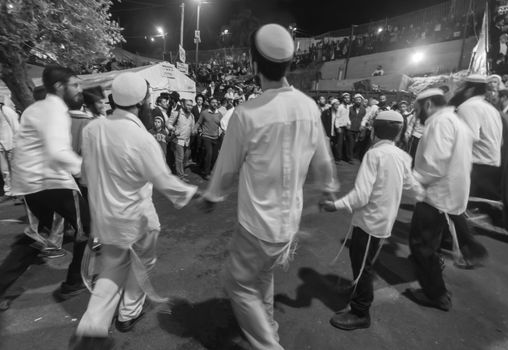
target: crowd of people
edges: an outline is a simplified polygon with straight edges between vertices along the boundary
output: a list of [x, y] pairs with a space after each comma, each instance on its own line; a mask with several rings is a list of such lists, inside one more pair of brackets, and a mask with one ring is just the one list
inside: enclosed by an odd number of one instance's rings
[[[503, 130], [507, 131], [508, 91], [497, 77], [470, 75], [449, 102], [443, 89], [427, 89], [412, 101], [389, 102], [384, 94], [368, 100], [358, 93], [312, 99], [290, 85], [286, 77], [295, 53], [294, 41], [287, 29], [275, 24], [266, 24], [253, 33], [251, 51], [253, 68], [261, 86], [250, 96], [241, 95], [231, 86], [220, 99], [212, 87], [192, 100], [181, 99], [177, 91], [159, 95], [152, 109], [149, 85], [139, 74], [130, 72], [120, 74], [113, 80], [109, 111], [105, 111], [104, 94], [100, 87], [82, 91], [77, 75], [62, 66], [47, 66], [41, 76], [45, 88], [19, 118], [13, 111], [3, 107], [0, 120], [0, 153], [7, 161], [9, 175], [4, 175], [9, 195], [22, 197], [30, 218], [29, 237], [38, 237], [31, 243], [47, 258], [61, 254], [61, 241], [51, 238], [62, 234], [57, 215], [69, 223], [73, 236], [73, 255], [66, 278], [54, 296], [64, 301], [89, 290], [93, 291], [70, 345], [74, 349], [101, 349], [110, 347], [109, 329], [113, 320], [119, 332], [128, 332], [142, 319], [145, 299], [164, 301], [154, 290], [149, 277], [156, 260], [156, 248], [160, 225], [152, 198], [154, 188], [180, 209], [194, 199], [204, 213], [210, 213], [238, 183], [238, 228], [233, 235], [225, 267], [224, 284], [239, 325], [252, 348], [259, 350], [282, 350], [274, 317], [274, 267], [288, 264], [293, 255], [303, 207], [303, 187], [310, 169], [322, 197], [318, 204], [326, 211], [344, 210], [352, 214], [349, 251], [353, 274], [349, 307], [334, 314], [329, 322], [344, 331], [370, 327], [370, 308], [373, 302], [373, 268], [384, 240], [390, 237], [404, 189], [416, 202], [409, 234], [410, 257], [421, 289], [409, 289], [406, 293], [416, 303], [446, 311], [452, 308], [451, 294], [443, 279], [443, 263], [439, 252], [444, 236], [449, 233], [458, 257], [455, 265], [470, 269], [483, 261], [488, 253], [473, 235], [465, 216], [470, 196], [504, 201], [505, 148]], [[338, 199], [339, 179], [334, 161], [361, 162], [353, 190]], [[186, 171], [187, 159], [194, 159], [208, 183], [203, 194], [190, 182]], [[0, 288], [2, 295], [16, 277], [5, 273]], [[98, 270], [86, 266], [94, 255], [101, 261]], [[2, 301], [1, 309], [9, 308], [8, 302]]]
[[389, 24], [380, 27], [372, 26], [366, 31], [362, 33], [356, 33], [352, 36], [347, 35], [339, 38], [330, 37], [316, 40], [306, 49], [297, 51], [295, 61], [296, 67], [303, 67], [312, 62], [321, 62], [394, 50], [453, 40], [463, 39], [464, 34], [469, 37], [479, 33], [482, 12], [469, 18], [470, 24], [465, 28], [466, 16], [456, 17], [452, 15], [441, 18], [437, 18], [422, 25], [415, 25], [411, 23]]

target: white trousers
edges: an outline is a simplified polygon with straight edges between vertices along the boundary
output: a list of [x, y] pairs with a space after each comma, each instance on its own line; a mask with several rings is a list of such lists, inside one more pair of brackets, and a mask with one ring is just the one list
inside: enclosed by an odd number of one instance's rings
[[285, 243], [268, 243], [258, 239], [240, 226], [233, 236], [230, 247], [230, 254], [225, 267], [225, 288], [231, 301], [234, 313], [241, 328], [252, 347], [257, 350], [284, 350], [279, 343], [278, 326], [274, 319], [273, 299], [274, 295], [274, 283], [273, 270], [289, 245]]
[[76, 333], [81, 336], [106, 337], [117, 307], [118, 307], [118, 320], [124, 322], [138, 317], [141, 313], [146, 296], [145, 292], [137, 279], [132, 255], [134, 250], [148, 273], [153, 267], [156, 260], [156, 244], [159, 231], [152, 231], [144, 236], [133, 245], [132, 250], [111, 245], [102, 245], [98, 259], [100, 271], [86, 310], [78, 326]]
[[0, 150], [0, 168], [2, 175], [4, 183], [4, 188], [3, 188], [5, 196], [10, 196], [12, 195], [11, 190], [11, 169], [13, 153], [12, 150]]

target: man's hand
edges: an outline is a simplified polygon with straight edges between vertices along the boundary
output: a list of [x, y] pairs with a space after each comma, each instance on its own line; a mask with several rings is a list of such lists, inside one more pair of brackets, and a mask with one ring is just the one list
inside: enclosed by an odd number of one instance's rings
[[335, 205], [334, 201], [326, 200], [322, 200], [319, 204], [320, 209], [329, 212], [333, 212], [337, 211], [337, 208], [335, 206]]

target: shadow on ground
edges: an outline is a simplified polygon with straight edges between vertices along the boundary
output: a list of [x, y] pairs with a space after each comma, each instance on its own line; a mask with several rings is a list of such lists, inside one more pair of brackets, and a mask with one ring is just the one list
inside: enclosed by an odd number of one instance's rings
[[347, 304], [349, 295], [341, 295], [338, 290], [338, 285], [341, 283], [347, 283], [346, 280], [336, 275], [330, 274], [325, 275], [318, 272], [311, 268], [304, 267], [299, 270], [298, 275], [303, 283], [297, 287], [295, 299], [292, 299], [288, 296], [284, 294], [277, 294], [274, 299], [275, 303], [282, 304], [295, 308], [299, 308], [310, 307], [313, 300], [315, 299], [320, 301], [333, 312], [343, 309]]
[[158, 312], [158, 318], [160, 326], [163, 330], [171, 334], [184, 338], [191, 338], [200, 343], [204, 348], [212, 350], [248, 350], [249, 348], [246, 341], [242, 338], [240, 329], [234, 316], [230, 303], [227, 299], [217, 298], [213, 298], [202, 302], [192, 303], [184, 299], [171, 300], [169, 307], [172, 313]]

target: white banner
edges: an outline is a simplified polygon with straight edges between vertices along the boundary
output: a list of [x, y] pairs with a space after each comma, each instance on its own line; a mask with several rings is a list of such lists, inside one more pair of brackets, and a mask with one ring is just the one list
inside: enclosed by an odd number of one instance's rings
[[176, 62], [176, 68], [181, 72], [185, 74], [188, 74], [188, 64], [183, 63], [179, 62]]
[[180, 62], [185, 63], [186, 61], [186, 53], [183, 47], [179, 45], [179, 58]]

